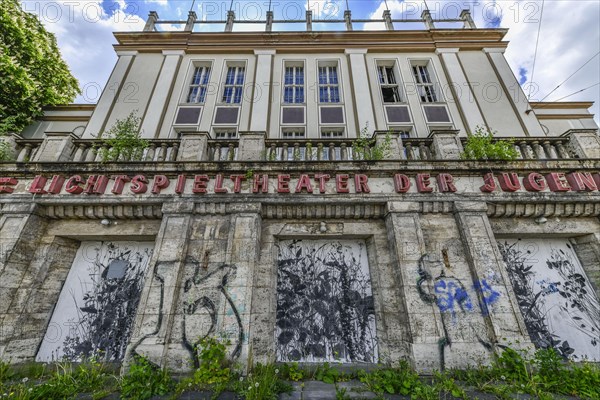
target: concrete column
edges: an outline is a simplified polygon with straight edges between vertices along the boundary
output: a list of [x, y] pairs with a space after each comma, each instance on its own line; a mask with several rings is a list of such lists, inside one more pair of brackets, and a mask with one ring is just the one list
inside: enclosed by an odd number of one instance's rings
[[155, 29], [155, 24], [159, 18], [159, 17], [156, 11], [150, 11], [144, 28], [144, 32], [153, 32]]
[[44, 140], [40, 146], [33, 161], [38, 162], [64, 162], [73, 161], [73, 153], [74, 149], [73, 140], [78, 138], [77, 136], [69, 132], [46, 132]]
[[275, 50], [255, 50], [256, 60], [256, 71], [254, 81], [255, 88], [254, 91], [254, 101], [252, 105], [252, 111], [250, 125], [250, 131], [267, 131], [268, 118], [270, 105], [270, 84], [272, 79], [271, 75], [272, 65], [272, 60]]
[[[252, 302], [254, 282], [254, 275], [260, 253], [262, 228], [261, 203], [233, 204], [231, 211], [232, 231], [227, 246], [228, 264], [235, 266], [236, 270], [234, 281], [228, 283], [228, 291], [234, 303], [236, 312], [231, 315], [224, 316], [220, 330], [226, 335], [232, 331], [231, 337], [227, 337], [232, 344], [233, 353], [238, 348], [237, 341], [242, 338], [240, 351], [235, 361], [239, 362], [245, 370], [251, 367], [252, 361], [250, 345], [251, 341]], [[238, 330], [240, 321], [242, 329], [242, 336]]]
[[471, 29], [475, 29], [477, 28], [475, 23], [473, 20], [469, 9], [463, 9], [460, 15], [460, 20], [461, 18], [464, 22], [464, 28]]
[[[0, 281], [0, 296], [2, 300], [0, 307], [0, 320], [2, 320], [2, 331], [0, 335], [0, 343], [4, 343], [4, 351], [0, 345], [0, 356], [13, 362], [33, 361], [40, 345], [46, 333], [47, 326], [62, 289], [62, 284], [66, 279], [79, 246], [80, 242], [75, 240], [58, 237], [51, 237], [46, 240], [42, 239], [36, 242], [35, 255], [18, 287], [11, 287], [9, 282]], [[65, 330], [57, 330], [52, 333], [63, 341], [69, 332]]]
[[457, 47], [453, 49], [436, 49], [436, 53], [440, 56], [443, 65], [447, 73], [450, 85], [454, 86], [453, 94], [461, 112], [469, 133], [475, 132], [477, 126], [485, 127], [487, 126], [478, 105], [474, 94], [460, 64], [457, 54], [459, 50]]
[[399, 285], [400, 303], [406, 316], [399, 315], [400, 325], [406, 327], [406, 331], [400, 333], [395, 343], [390, 343], [388, 348], [396, 348], [399, 353], [391, 356], [392, 361], [407, 358], [413, 360], [415, 367], [421, 370], [433, 370], [440, 369], [438, 345], [439, 338], [442, 334], [440, 313], [433, 303], [429, 304], [420, 302], [417, 281], [422, 256], [426, 253], [425, 240], [421, 227], [419, 212], [419, 202], [388, 202], [387, 207], [387, 213], [385, 220], [392, 262], [396, 264]]
[[433, 131], [429, 136], [433, 138], [432, 150], [433, 150], [436, 160], [445, 160], [460, 159], [460, 155], [463, 150], [462, 144], [458, 135], [458, 131], [445, 130], [447, 131]]
[[195, 203], [187, 201], [174, 201], [163, 205], [163, 220], [156, 241], [154, 253], [149, 266], [149, 271], [136, 316], [135, 327], [127, 354], [126, 361], [130, 360], [133, 354], [141, 354], [157, 365], [166, 366], [168, 362], [167, 353], [173, 353], [178, 350], [182, 357], [176, 357], [181, 365], [187, 360], [185, 348], [179, 342], [177, 350], [169, 346], [169, 339], [174, 326], [174, 321], [179, 305], [179, 293], [184, 278], [185, 260], [188, 250], [188, 242], [189, 232], [192, 225], [192, 215]]
[[197, 14], [193, 11], [189, 11], [188, 15], [188, 19], [184, 30], [188, 32], [192, 32], [194, 28], [194, 25], [197, 19]]
[[172, 92], [172, 87], [174, 80], [179, 68], [182, 56], [185, 55], [185, 51], [177, 50], [163, 50], [163, 54], [165, 58], [152, 96], [146, 113], [142, 122], [140, 130], [142, 138], [152, 139], [157, 137], [162, 119]]
[[29, 203], [8, 203], [3, 206], [0, 215], [0, 282], [7, 284], [10, 282], [18, 282], [22, 279], [25, 269], [27, 268], [35, 249], [37, 241], [41, 236], [46, 226], [46, 222], [44, 218], [40, 216], [36, 205]]
[[368, 49], [346, 49], [345, 52], [349, 59], [352, 78], [352, 84], [354, 91], [355, 108], [357, 113], [358, 122], [357, 137], [361, 129], [368, 126], [370, 130], [376, 129], [372, 98], [369, 85], [369, 80], [366, 65], [365, 55]]
[[274, 15], [273, 11], [267, 11], [266, 18], [266, 24], [265, 31], [267, 32], [271, 32], [273, 23]]
[[[484, 202], [459, 201], [454, 203], [456, 219], [474, 283], [482, 289], [477, 290], [478, 300], [482, 310], [492, 345], [509, 345], [515, 348], [533, 348], [524, 321], [511, 285], [509, 277], [486, 213], [488, 205]], [[495, 302], [491, 301], [490, 293], [494, 293]]]
[[394, 28], [391, 16], [391, 12], [388, 10], [384, 10], [383, 14], [383, 18], [386, 28], [386, 30], [392, 31], [395, 29]]
[[486, 52], [493, 66], [497, 73], [499, 79], [503, 84], [505, 88], [505, 92], [511, 101], [517, 115], [521, 121], [526, 132], [530, 136], [546, 136], [535, 114], [531, 109], [526, 94], [521, 87], [504, 56], [504, 48], [484, 48], [483, 51]]
[[348, 31], [353, 31], [352, 19], [350, 10], [345, 10], [344, 15], [344, 19], [347, 32]]
[[115, 67], [106, 85], [82, 136], [82, 139], [92, 139], [98, 136], [105, 129], [105, 125], [110, 113], [114, 106], [116, 100], [125, 80], [126, 76], [135, 56], [137, 55], [137, 51], [117, 51], [119, 58]]
[[435, 27], [433, 19], [429, 10], [424, 10], [421, 15], [421, 17], [423, 20], [427, 29], [432, 30], [430, 29], [435, 29]]
[[308, 31], [308, 32], [312, 31], [312, 12], [311, 10], [307, 10], [306, 13], [306, 31]]
[[569, 143], [568, 145], [574, 154], [575, 153], [579, 158], [586, 159], [600, 159], [600, 138], [598, 135], [598, 130], [592, 129], [585, 129], [577, 130], [573, 129], [568, 131], [563, 135], [569, 138]]
[[227, 14], [226, 26], [225, 27], [225, 32], [232, 32], [233, 30], [233, 26], [235, 19], [235, 12], [231, 10], [229, 10]]
[[197, 161], [208, 161], [208, 141], [210, 137], [208, 132], [181, 132], [181, 141], [177, 157], [177, 161], [188, 161], [192, 162]]
[[239, 146], [237, 160], [240, 161], [260, 161], [263, 159], [265, 152], [265, 140], [266, 132], [240, 132]]

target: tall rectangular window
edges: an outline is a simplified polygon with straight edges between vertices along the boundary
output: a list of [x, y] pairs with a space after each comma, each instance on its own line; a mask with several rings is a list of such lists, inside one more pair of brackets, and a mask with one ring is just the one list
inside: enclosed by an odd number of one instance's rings
[[304, 66], [285, 66], [284, 87], [284, 103], [304, 103], [305, 94], [304, 83]]
[[189, 90], [187, 98], [187, 103], [204, 103], [206, 98], [207, 89], [210, 77], [210, 67], [206, 66], [201, 67], [196, 67], [193, 76], [192, 81], [189, 87]]
[[397, 103], [402, 101], [401, 99], [397, 81], [395, 76], [394, 67], [392, 66], [378, 66], [378, 77], [384, 103]]
[[434, 87], [434, 83], [431, 79], [430, 74], [426, 65], [413, 65], [412, 67], [418, 92], [422, 102], [437, 102], [438, 98]]
[[229, 66], [227, 72], [222, 100], [223, 103], [237, 104], [241, 103], [243, 92], [244, 81], [245, 73], [245, 67], [241, 66]]
[[318, 70], [319, 72], [319, 102], [324, 103], [340, 103], [339, 84], [337, 66], [319, 66]]

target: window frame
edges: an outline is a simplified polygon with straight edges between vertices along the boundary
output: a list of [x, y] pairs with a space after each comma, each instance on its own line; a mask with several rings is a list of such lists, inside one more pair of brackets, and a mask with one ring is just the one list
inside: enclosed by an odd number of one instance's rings
[[[247, 68], [246, 63], [232, 62], [226, 62], [224, 67], [223, 88], [220, 100], [220, 104], [237, 105], [241, 105], [244, 99], [244, 91]], [[233, 82], [229, 84], [230, 72], [233, 68], [234, 71], [233, 76]], [[241, 82], [239, 82], [240, 72], [241, 70]], [[232, 90], [228, 96], [228, 90]]]
[[[306, 104], [306, 69], [303, 61], [284, 61], [283, 67], [282, 104], [285, 105], [297, 105]], [[288, 83], [287, 79], [288, 75], [288, 69], [293, 69], [292, 78], [292, 83]], [[286, 94], [287, 89], [291, 89], [292, 95], [290, 101], [288, 101], [287, 92]], [[298, 73], [297, 69], [301, 69], [301, 83], [297, 82]], [[298, 90], [301, 94], [301, 101], [298, 101]]]
[[[340, 64], [336, 59], [331, 61], [318, 61], [317, 64], [317, 101], [318, 104], [339, 104], [343, 103], [342, 99], [341, 84]], [[324, 70], [326, 78], [324, 83], [321, 82], [322, 70]], [[335, 82], [332, 82], [331, 76], [335, 76]], [[323, 89], [326, 94], [326, 97], [322, 97]], [[335, 74], [332, 74], [332, 69], [335, 69]]]
[[[392, 104], [405, 103], [401, 92], [398, 78], [400, 75], [398, 72], [396, 61], [378, 61], [376, 64], [376, 70], [377, 80], [380, 90], [382, 102], [384, 104]], [[384, 89], [392, 89], [393, 95], [396, 99], [395, 101], [386, 101], [386, 97], [384, 94]], [[391, 74], [394, 82], [390, 82], [389, 71]]]
[[416, 86], [418, 98], [422, 104], [429, 103], [442, 103], [444, 102], [435, 86], [436, 86], [437, 81], [434, 70], [431, 66], [431, 61], [427, 60], [418, 61], [413, 59], [410, 63], [412, 75]]
[[[202, 105], [206, 103], [206, 99], [208, 95], [212, 70], [212, 63], [194, 63], [192, 65], [193, 69], [191, 73], [191, 79], [187, 87], [188, 90], [183, 103], [187, 105], [192, 104], [200, 104]], [[204, 80], [201, 79], [197, 84], [196, 81], [197, 72], [201, 69], [206, 71], [200, 74], [200, 78], [204, 77]], [[190, 101], [193, 89], [199, 89], [194, 97], [194, 101]], [[205, 92], [201, 92], [203, 88]]]

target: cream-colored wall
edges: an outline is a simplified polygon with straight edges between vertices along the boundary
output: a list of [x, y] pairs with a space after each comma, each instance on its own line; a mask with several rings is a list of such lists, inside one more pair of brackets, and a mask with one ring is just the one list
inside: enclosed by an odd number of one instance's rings
[[[184, 56], [174, 83], [174, 88], [160, 130], [159, 138], [172, 138], [177, 137], [177, 131], [203, 131], [210, 132], [212, 137], [214, 115], [216, 107], [223, 104], [220, 100], [223, 93], [223, 85], [226, 75], [228, 63], [245, 63], [244, 93], [242, 97], [241, 109], [238, 127], [238, 131], [248, 131], [250, 124], [250, 111], [254, 93], [253, 89], [256, 64], [256, 56], [252, 54], [233, 54], [229, 55], [219, 54], [205, 54], [199, 55], [189, 54]], [[184, 125], [173, 126], [179, 105], [190, 105], [185, 102], [196, 64], [207, 63], [211, 65], [211, 71], [208, 90], [205, 103], [202, 107], [202, 111], [199, 125]]]
[[[136, 115], [141, 118], [148, 112], [155, 112], [155, 110], [146, 110], [162, 65], [164, 58], [163, 54], [150, 54], [142, 53], [135, 56], [131, 67], [126, 75], [125, 80], [119, 91], [118, 96], [106, 121], [104, 131], [110, 129], [118, 119], [125, 119], [132, 111], [136, 111]], [[104, 90], [115, 90], [118, 88], [109, 85]]]
[[460, 61], [468, 79], [471, 84], [476, 99], [481, 109], [490, 130], [497, 131], [497, 136], [506, 136], [510, 137], [526, 135], [521, 124], [514, 110], [509, 97], [500, 83], [499, 79], [485, 54], [480, 51], [462, 51], [458, 53]]

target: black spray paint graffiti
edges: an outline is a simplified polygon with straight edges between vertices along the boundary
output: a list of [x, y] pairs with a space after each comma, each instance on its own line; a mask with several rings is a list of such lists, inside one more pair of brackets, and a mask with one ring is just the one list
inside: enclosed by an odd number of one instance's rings
[[[196, 348], [201, 339], [211, 336], [215, 331], [217, 323], [218, 308], [223, 297], [226, 301], [237, 322], [237, 338], [234, 349], [230, 355], [231, 359], [236, 359], [241, 355], [244, 333], [242, 322], [239, 312], [232, 298], [227, 289], [228, 284], [235, 279], [237, 270], [236, 265], [222, 265], [207, 273], [201, 273], [201, 265], [195, 258], [187, 257], [186, 264], [194, 265], [194, 276], [186, 281], [184, 287], [184, 295], [186, 299], [183, 304], [182, 339], [184, 345], [191, 355], [196, 368], [200, 362]], [[195, 318], [201, 318], [207, 315], [210, 321], [209, 327], [200, 332], [190, 329], [190, 322]]]
[[310, 241], [295, 240], [279, 242], [276, 328], [276, 350], [279, 361], [318, 361], [335, 360], [343, 362], [377, 362], [377, 356], [374, 305], [364, 243], [354, 242], [339, 242], [329, 243]]
[[[551, 248], [547, 258], [540, 252], [533, 257], [532, 250], [519, 239], [513, 243], [506, 241], [498, 244], [508, 270], [516, 297], [525, 321], [528, 332], [533, 343], [540, 348], [554, 348], [565, 358], [579, 358], [574, 354], [576, 350], [567, 339], [572, 336], [572, 332], [578, 332], [588, 338], [589, 343], [594, 349], [598, 346], [600, 331], [600, 307], [593, 290], [581, 272], [571, 254], [559, 248]], [[549, 315], [557, 311], [560, 313], [561, 327], [568, 327], [570, 332], [563, 331], [563, 337], [549, 324]], [[558, 276], [551, 280], [546, 276], [556, 272]], [[567, 249], [571, 250], [571, 246], [566, 242]]]
[[[446, 349], [451, 348], [453, 341], [449, 328], [449, 323], [456, 324], [459, 318], [466, 313], [474, 311], [473, 303], [466, 287], [461, 280], [449, 274], [451, 268], [446, 249], [442, 250], [443, 261], [428, 254], [423, 255], [419, 261], [417, 288], [421, 299], [428, 304], [435, 304], [441, 312], [443, 335], [438, 342], [441, 369], [445, 369], [446, 357]], [[491, 307], [498, 299], [500, 295], [488, 280], [482, 279], [471, 286], [476, 292], [482, 315], [487, 316]], [[480, 332], [469, 322], [471, 332], [486, 349], [491, 350], [493, 345], [480, 336]], [[438, 275], [434, 279], [432, 270]], [[429, 287], [433, 286], [433, 294]]]
[[[123, 359], [128, 342], [132, 332], [134, 319], [140, 298], [143, 286], [146, 263], [150, 256], [151, 250], [137, 251], [108, 242], [106, 253], [102, 255], [102, 246], [96, 249], [96, 259], [88, 271], [91, 282], [91, 290], [83, 291], [82, 305], [77, 304], [78, 300], [73, 294], [73, 300], [78, 310], [78, 320], [74, 330], [75, 334], [67, 336], [63, 344], [64, 357], [73, 360], [94, 356], [109, 361], [119, 361]], [[82, 287], [89, 286], [82, 283]]]

